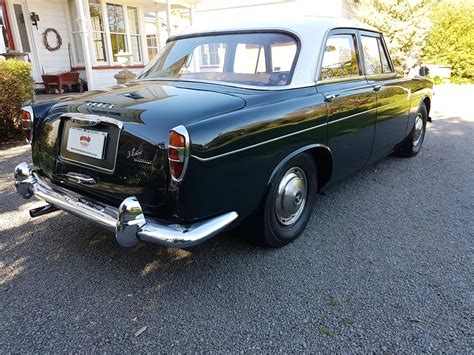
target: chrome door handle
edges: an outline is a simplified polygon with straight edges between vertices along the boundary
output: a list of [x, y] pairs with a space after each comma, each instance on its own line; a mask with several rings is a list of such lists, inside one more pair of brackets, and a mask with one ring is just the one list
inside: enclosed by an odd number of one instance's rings
[[339, 94], [330, 94], [332, 95], [325, 96], [325, 101], [330, 102], [331, 102], [339, 96], [341, 95]]
[[373, 90], [376, 91], [380, 91], [382, 87], [382, 85], [377, 85], [375, 86], [374, 86]]

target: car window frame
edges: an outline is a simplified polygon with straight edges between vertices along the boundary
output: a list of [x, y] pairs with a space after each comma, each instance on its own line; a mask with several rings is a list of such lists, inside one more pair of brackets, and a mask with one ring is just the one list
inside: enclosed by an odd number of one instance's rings
[[[361, 46], [359, 34], [357, 29], [353, 28], [336, 28], [328, 31], [324, 37], [319, 55], [317, 66], [316, 79], [316, 85], [321, 84], [340, 82], [345, 82], [356, 81], [365, 79], [365, 70], [364, 63], [361, 56], [360, 46]], [[335, 35], [349, 35], [354, 36], [355, 40], [354, 45], [359, 68], [359, 75], [354, 75], [342, 77], [326, 79], [321, 79], [322, 68], [325, 51], [329, 38]]]
[[[363, 63], [363, 70], [365, 78], [379, 78], [392, 77], [397, 74], [394, 68], [394, 66], [389, 52], [383, 35], [379, 32], [370, 31], [366, 30], [358, 30], [358, 34], [360, 45], [360, 53]], [[387, 72], [372, 74], [367, 74], [366, 70], [365, 61], [365, 54], [363, 50], [362, 43], [362, 36], [373, 37], [381, 41], [382, 49], [386, 57], [391, 71]], [[383, 71], [383, 65], [382, 68]]]

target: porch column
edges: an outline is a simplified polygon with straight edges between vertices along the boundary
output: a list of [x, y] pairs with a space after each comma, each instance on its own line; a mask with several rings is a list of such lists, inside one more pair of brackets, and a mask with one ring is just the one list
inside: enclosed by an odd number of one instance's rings
[[162, 45], [161, 47], [161, 42], [160, 31], [161, 25], [159, 16], [159, 12], [158, 10], [155, 12], [156, 16], [156, 21], [155, 19], [156, 27], [156, 34], [157, 48], [158, 46], [157, 52], [160, 52]]
[[95, 89], [92, 67], [91, 55], [91, 51], [89, 39], [88, 23], [84, 7], [83, 0], [75, 0], [76, 4], [76, 8], [78, 13], [77, 21], [79, 25], [79, 30], [82, 42], [82, 45], [84, 53], [84, 59], [86, 75], [87, 82], [89, 91]]
[[167, 23], [167, 27], [168, 37], [172, 36], [171, 35], [172, 30], [171, 29], [171, 5], [170, 0], [166, 0], [166, 11]]
[[194, 4], [192, 3], [190, 3], [189, 8], [189, 15], [190, 25], [192, 28], [194, 20], [194, 18], [193, 20], [194, 16]]

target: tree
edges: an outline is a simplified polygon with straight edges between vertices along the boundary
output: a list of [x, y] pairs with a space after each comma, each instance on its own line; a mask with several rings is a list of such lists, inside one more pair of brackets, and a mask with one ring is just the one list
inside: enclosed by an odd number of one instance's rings
[[427, 38], [427, 42], [423, 52], [423, 61], [426, 63], [451, 65], [452, 77], [474, 79], [474, 2], [470, 0], [466, 1], [445, 0], [433, 6], [431, 16], [432, 25]]
[[430, 26], [430, 21], [429, 17], [431, 5], [434, 0], [361, 0], [356, 2], [355, 10], [357, 19], [363, 22], [373, 26], [382, 31], [386, 40], [392, 59], [397, 70], [402, 71], [409, 69], [417, 65], [420, 61], [422, 55], [422, 51]]

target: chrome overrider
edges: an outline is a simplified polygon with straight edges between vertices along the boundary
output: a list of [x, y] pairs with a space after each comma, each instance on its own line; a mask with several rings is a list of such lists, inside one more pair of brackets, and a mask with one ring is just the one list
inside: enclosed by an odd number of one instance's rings
[[29, 211], [32, 216], [40, 215], [60, 209], [99, 224], [114, 232], [118, 243], [125, 247], [133, 246], [139, 241], [145, 241], [155, 243], [166, 247], [185, 248], [198, 244], [212, 237], [230, 225], [239, 215], [235, 212], [229, 212], [207, 220], [190, 225], [164, 224], [150, 218], [145, 218], [141, 206], [136, 197], [127, 197], [118, 208], [101, 203], [72, 192], [54, 184], [48, 182], [32, 170], [29, 164], [23, 162], [16, 167], [14, 173], [16, 190], [23, 198], [28, 199], [34, 195], [50, 204], [38, 209]]

